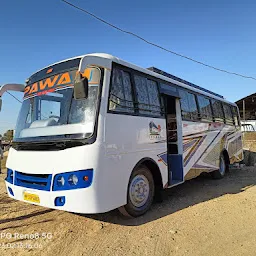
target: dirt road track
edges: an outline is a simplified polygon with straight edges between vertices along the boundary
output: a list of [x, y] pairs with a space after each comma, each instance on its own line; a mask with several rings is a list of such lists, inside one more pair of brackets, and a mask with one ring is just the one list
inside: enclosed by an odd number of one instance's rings
[[256, 168], [251, 167], [240, 170], [233, 170], [222, 180], [212, 180], [208, 177], [200, 177], [175, 188], [169, 190], [164, 193], [164, 202], [160, 204], [154, 204], [151, 211], [144, 216], [136, 219], [122, 219], [116, 211], [104, 214], [85, 216], [43, 208], [12, 200], [6, 196], [3, 180], [5, 174], [0, 175], [0, 236], [2, 232], [14, 234], [19, 234], [52, 233], [52, 239], [43, 239], [31, 240], [16, 238], [8, 239], [0, 237], [0, 245], [5, 245], [10, 242], [13, 246], [17, 243], [35, 245], [35, 242], [43, 248], [37, 249], [20, 249], [0, 248], [0, 255], [127, 255], [233, 255], [256, 255]]

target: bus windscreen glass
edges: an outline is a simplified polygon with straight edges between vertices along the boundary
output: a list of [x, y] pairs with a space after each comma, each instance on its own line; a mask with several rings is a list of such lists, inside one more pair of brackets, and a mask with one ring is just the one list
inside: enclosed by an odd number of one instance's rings
[[[17, 122], [15, 132], [14, 141], [37, 141], [53, 139], [54, 140], [62, 139], [68, 135], [89, 136], [93, 133], [94, 129], [95, 119], [97, 107], [98, 89], [100, 84], [101, 72], [99, 68], [95, 67], [90, 67], [85, 70], [85, 72], [89, 78], [89, 83], [88, 98], [81, 100], [75, 100], [73, 96], [73, 86], [76, 73], [78, 69], [78, 65], [68, 69], [60, 70], [58, 64], [54, 66], [43, 70], [46, 77], [42, 77], [42, 71], [38, 71], [38, 76], [33, 75], [29, 80], [29, 82], [24, 91], [24, 99]], [[63, 63], [61, 63], [63, 68]]]

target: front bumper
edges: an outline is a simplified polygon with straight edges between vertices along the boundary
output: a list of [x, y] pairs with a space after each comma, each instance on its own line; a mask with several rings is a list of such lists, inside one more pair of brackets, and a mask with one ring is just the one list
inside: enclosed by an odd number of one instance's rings
[[[96, 213], [105, 212], [100, 209], [96, 194], [93, 186], [86, 188], [70, 190], [60, 191], [45, 191], [33, 189], [17, 186], [5, 181], [7, 193], [11, 198], [25, 202], [46, 207], [49, 208], [79, 213]], [[24, 192], [37, 195], [40, 199], [40, 203], [34, 203], [24, 200]], [[57, 197], [65, 197], [65, 204], [62, 206], [56, 206], [55, 203]], [[14, 195], [11, 194], [9, 188], [12, 190]]]

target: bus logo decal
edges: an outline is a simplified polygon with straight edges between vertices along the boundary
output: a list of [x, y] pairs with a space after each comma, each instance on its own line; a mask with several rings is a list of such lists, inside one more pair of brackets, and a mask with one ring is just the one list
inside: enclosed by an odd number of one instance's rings
[[40, 81], [36, 82], [33, 84], [26, 86], [24, 92], [24, 99], [44, 94], [50, 91], [51, 92], [55, 91], [57, 89], [66, 87], [68, 85], [72, 85], [72, 77], [69, 71], [64, 73], [55, 75], [56, 76], [49, 77]]
[[149, 133], [150, 139], [157, 139], [161, 138], [160, 131], [161, 133], [161, 127], [160, 125], [156, 125], [152, 120], [149, 124]]

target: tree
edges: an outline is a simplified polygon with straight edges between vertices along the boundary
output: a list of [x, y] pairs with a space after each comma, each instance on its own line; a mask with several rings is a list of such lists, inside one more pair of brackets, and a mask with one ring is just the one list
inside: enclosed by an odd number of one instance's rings
[[2, 140], [5, 140], [11, 142], [13, 139], [13, 130], [7, 130], [4, 134], [2, 138]]

